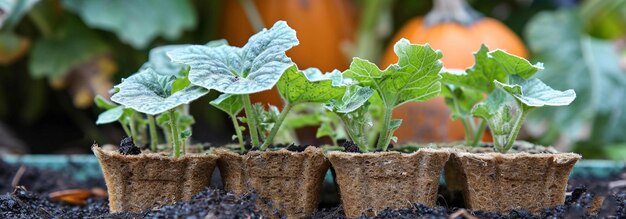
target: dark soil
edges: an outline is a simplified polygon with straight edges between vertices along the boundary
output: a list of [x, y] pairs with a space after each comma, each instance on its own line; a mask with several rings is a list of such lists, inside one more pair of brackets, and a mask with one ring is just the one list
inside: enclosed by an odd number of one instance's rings
[[132, 137], [126, 137], [121, 140], [119, 149], [119, 153], [126, 155], [137, 155], [141, 153], [141, 149], [134, 144], [133, 139]]
[[346, 152], [353, 153], [361, 153], [360, 149], [358, 147], [354, 142], [350, 141], [345, 141], [342, 146], [344, 147], [344, 151]]
[[[0, 214], [0, 218], [261, 218], [260, 212], [254, 205], [256, 198], [254, 194], [237, 197], [220, 189], [208, 188], [194, 196], [192, 200], [164, 206], [139, 213], [126, 213], [108, 214], [108, 202], [106, 198], [89, 198], [84, 206], [72, 205], [52, 200], [48, 196], [49, 192], [77, 188], [104, 188], [104, 183], [100, 180], [88, 180], [84, 182], [75, 181], [68, 174], [69, 170], [60, 172], [10, 165], [0, 161]], [[626, 174], [617, 174], [606, 178], [594, 178], [575, 176], [570, 179], [566, 201], [564, 205], [546, 209], [538, 214], [532, 214], [523, 210], [513, 210], [506, 214], [474, 211], [461, 208], [462, 204], [459, 194], [447, 194], [442, 185], [438, 207], [430, 208], [417, 203], [408, 208], [394, 210], [388, 209], [379, 212], [375, 212], [376, 218], [465, 218], [469, 217], [488, 218], [617, 218], [626, 217]], [[340, 206], [333, 206], [325, 203], [322, 208], [312, 214], [310, 218], [346, 218]], [[17, 185], [24, 185], [15, 189], [10, 185], [18, 172], [22, 172]], [[596, 210], [598, 215], [592, 215]]]

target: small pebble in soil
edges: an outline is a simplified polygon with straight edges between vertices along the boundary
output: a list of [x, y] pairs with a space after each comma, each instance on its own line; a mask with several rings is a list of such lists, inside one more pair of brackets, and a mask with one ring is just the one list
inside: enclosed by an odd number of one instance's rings
[[133, 141], [133, 138], [131, 137], [126, 137], [121, 140], [119, 149], [119, 153], [126, 155], [137, 155], [141, 153], [141, 152], [140, 148], [136, 147], [136, 146]]

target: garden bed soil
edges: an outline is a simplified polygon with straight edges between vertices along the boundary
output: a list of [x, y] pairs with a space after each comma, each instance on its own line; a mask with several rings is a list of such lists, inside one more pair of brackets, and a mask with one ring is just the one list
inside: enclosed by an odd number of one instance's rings
[[[125, 155], [115, 148], [110, 149], [94, 145], [92, 149], [100, 163], [108, 191], [110, 208], [111, 212], [139, 212], [143, 210], [168, 204], [183, 200], [190, 200], [193, 195], [201, 191], [210, 184], [212, 174], [218, 157], [212, 154], [187, 154], [177, 159], [161, 153], [142, 153], [134, 155]], [[126, 151], [127, 147], [121, 147]]]
[[342, 205], [347, 217], [356, 217], [364, 213], [370, 216], [386, 207], [394, 209], [408, 207], [415, 202], [423, 203], [429, 206], [436, 206], [437, 190], [439, 183], [439, 177], [442, 169], [449, 156], [448, 150], [436, 149], [422, 149], [412, 153], [388, 152], [364, 153], [336, 152], [329, 152], [328, 157], [335, 171]]
[[453, 194], [461, 189], [465, 205], [469, 208], [495, 212], [507, 212], [513, 209], [522, 208], [538, 214], [543, 208], [556, 206], [564, 203], [568, 177], [575, 163], [582, 157], [573, 153], [559, 153], [549, 147], [535, 146], [525, 142], [518, 142], [510, 153], [493, 152], [492, 147], [467, 148], [454, 150], [445, 168], [446, 183]]
[[[104, 181], [97, 179], [89, 179], [85, 181], [76, 181], [68, 175], [71, 169], [61, 172], [11, 165], [0, 161], [0, 210], [0, 218], [185, 218], [189, 217], [202, 218], [261, 218], [262, 214], [255, 206], [257, 199], [255, 195], [245, 195], [239, 196], [216, 189], [206, 188], [196, 195], [189, 201], [183, 201], [136, 213], [123, 212], [112, 214], [108, 212], [108, 200], [104, 197], [87, 198], [85, 205], [73, 205], [53, 200], [48, 197], [49, 193], [65, 189], [98, 188], [104, 188]], [[421, 204], [414, 204], [398, 209], [384, 209], [376, 212], [372, 211], [376, 218], [541, 218], [620, 218], [626, 215], [626, 171], [603, 178], [597, 178], [585, 176], [574, 176], [569, 180], [568, 191], [564, 205], [560, 205], [553, 208], [544, 209], [535, 214], [522, 210], [512, 210], [503, 214], [497, 213], [467, 210], [459, 207], [463, 204], [454, 206], [450, 203], [458, 203], [445, 195], [446, 188], [442, 187], [438, 207], [428, 207]], [[346, 218], [341, 206], [318, 209], [308, 218]], [[596, 215], [590, 215], [594, 200], [604, 199]], [[10, 182], [14, 180], [19, 175], [19, 185], [23, 185], [26, 190], [20, 189], [14, 191]], [[362, 215], [358, 218], [367, 218]]]
[[270, 212], [276, 209], [282, 214], [292, 218], [302, 218], [313, 212], [317, 207], [320, 200], [320, 193], [325, 175], [330, 165], [321, 148], [289, 145], [289, 147], [275, 151], [249, 151], [243, 155], [227, 149], [215, 149], [214, 153], [220, 156], [218, 164], [223, 181], [224, 188], [237, 194], [249, 193], [251, 188], [260, 198], [270, 200], [272, 207], [259, 199], [258, 206], [266, 212]]

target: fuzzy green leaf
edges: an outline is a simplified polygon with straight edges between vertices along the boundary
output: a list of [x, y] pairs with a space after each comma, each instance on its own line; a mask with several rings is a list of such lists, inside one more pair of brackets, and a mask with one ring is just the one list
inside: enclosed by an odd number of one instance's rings
[[299, 44], [294, 30], [283, 21], [279, 21], [269, 30], [265, 29], [251, 37], [246, 45], [241, 48], [226, 45], [215, 47], [200, 45], [188, 46], [182, 49], [178, 49], [167, 53], [173, 62], [192, 66], [188, 76], [192, 83], [209, 89], [214, 89], [223, 93], [236, 94], [249, 94], [271, 89], [281, 77], [286, 70], [294, 64], [284, 52]]
[[173, 1], [169, 0], [108, 0], [104, 1], [94, 0], [63, 0], [64, 7], [78, 14], [88, 26], [114, 32], [123, 42], [127, 43], [135, 48], [144, 48], [155, 38], [161, 36], [171, 40], [177, 38], [182, 34], [183, 30], [190, 29], [196, 25], [196, 19], [195, 12], [190, 1], [186, 0]]
[[113, 101], [140, 112], [152, 115], [160, 114], [183, 104], [187, 104], [196, 99], [208, 93], [208, 90], [197, 86], [190, 86], [172, 94], [172, 84], [176, 80], [176, 76], [167, 76], [161, 75], [150, 69], [146, 69], [131, 76], [115, 87], [119, 91], [111, 97]]
[[488, 97], [482, 102], [474, 106], [471, 111], [472, 115], [483, 118], [487, 120], [491, 119], [505, 102], [507, 101], [507, 97], [505, 92], [501, 90], [494, 90], [494, 92], [490, 93]]
[[389, 107], [395, 107], [410, 102], [425, 101], [439, 94], [441, 90], [441, 85], [440, 81], [441, 77], [439, 73], [442, 67], [442, 63], [440, 59], [442, 56], [440, 52], [434, 50], [427, 45], [411, 45], [407, 39], [402, 39], [394, 45], [394, 50], [399, 59], [398, 63], [391, 65], [385, 70], [381, 70], [374, 64], [366, 60], [358, 58], [353, 59], [349, 69], [344, 73], [344, 76], [355, 79], [362, 86], [369, 86], [377, 91], [385, 104]]
[[342, 98], [336, 100], [332, 100], [324, 106], [328, 109], [334, 112], [341, 113], [349, 113], [355, 111], [366, 103], [375, 91], [368, 87], [362, 87], [354, 85], [347, 88]]
[[344, 94], [346, 85], [340, 72], [336, 70], [331, 73], [322, 74], [321, 70], [314, 68], [310, 68], [303, 71], [298, 71], [297, 67], [293, 66], [286, 71], [276, 85], [281, 96], [288, 102], [292, 104], [308, 102], [311, 103], [322, 103], [340, 97]]
[[561, 91], [555, 90], [545, 84], [540, 80], [536, 78], [531, 78], [533, 79], [526, 80], [519, 84], [505, 84], [497, 81], [493, 81], [505, 91], [510, 94], [526, 106], [531, 107], [554, 106], [563, 106], [568, 105], [577, 97], [574, 91], [570, 89], [565, 91]]
[[497, 64], [489, 55], [489, 50], [485, 45], [481, 45], [481, 48], [474, 54], [475, 64], [470, 68], [465, 71], [446, 70], [446, 72], [442, 73], [442, 80], [444, 83], [454, 85], [458, 87], [469, 88], [474, 90], [481, 91], [488, 93], [495, 89], [495, 86], [492, 80], [507, 81], [507, 74], [499, 68]]
[[[181, 70], [185, 65], [172, 62], [168, 56], [167, 57], [167, 52], [172, 51], [178, 49], [184, 48], [191, 45], [182, 44], [180, 45], [168, 45], [156, 47], [150, 50], [149, 55], [149, 60], [141, 66], [141, 70], [145, 69], [150, 68], [160, 74], [167, 75], [174, 75], [178, 77], [186, 77], [186, 73], [189, 71]], [[207, 43], [206, 46], [212, 47], [216, 47], [224, 45], [228, 45], [227, 40], [215, 40]]]
[[99, 115], [96, 122], [97, 125], [104, 124], [112, 123], [118, 121], [124, 114], [124, 107], [122, 106], [118, 106], [107, 110]]
[[508, 75], [516, 75], [524, 79], [527, 79], [533, 76], [534, 74], [543, 69], [543, 63], [532, 64], [527, 60], [518, 56], [508, 53], [499, 49], [493, 51], [489, 52], [489, 56], [496, 62], [501, 70]]
[[228, 115], [233, 116], [237, 115], [243, 108], [243, 103], [240, 95], [225, 94], [221, 94], [219, 97], [214, 100], [210, 102], [210, 104], [227, 113]]
[[96, 95], [95, 99], [94, 97], [94, 102], [98, 108], [106, 110], [109, 110], [114, 108], [118, 106], [118, 105], [110, 101], [99, 95]]

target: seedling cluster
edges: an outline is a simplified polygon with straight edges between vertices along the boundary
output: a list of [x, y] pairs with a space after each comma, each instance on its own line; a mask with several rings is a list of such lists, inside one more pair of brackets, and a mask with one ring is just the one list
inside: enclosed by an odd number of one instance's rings
[[[442, 74], [445, 85], [443, 94], [446, 98], [446, 102], [450, 107], [453, 118], [459, 119], [464, 123], [467, 145], [477, 146], [488, 124], [494, 140], [493, 144], [496, 150], [503, 153], [507, 152], [513, 145], [528, 113], [539, 107], [546, 106], [560, 106], [569, 105], [576, 97], [574, 90], [558, 91], [545, 84], [539, 79], [531, 78], [543, 68], [541, 63], [533, 64], [522, 58], [499, 50], [489, 51], [487, 47], [483, 45], [475, 55], [475, 65], [464, 71], [450, 71]], [[475, 121], [475, 117], [481, 118]]]
[[[96, 104], [107, 111], [100, 115], [97, 124], [119, 122], [128, 135], [145, 144], [149, 130], [151, 150], [157, 150], [159, 127], [164, 133], [166, 142], [172, 146], [174, 158], [185, 152], [185, 141], [191, 134], [189, 127], [195, 121], [188, 113], [187, 104], [205, 95], [211, 90], [219, 91], [222, 95], [209, 103], [228, 114], [235, 128], [239, 149], [245, 151], [244, 131], [248, 131], [251, 146], [266, 151], [280, 133], [281, 127], [292, 110], [307, 104], [322, 106], [327, 111], [317, 112], [316, 118], [321, 125], [317, 136], [330, 136], [336, 146], [338, 138], [348, 137], [363, 152], [386, 151], [390, 143], [397, 140], [393, 132], [401, 125], [402, 120], [392, 118], [393, 110], [404, 103], [428, 100], [443, 93], [455, 119], [461, 119], [466, 129], [466, 145], [477, 145], [487, 125], [491, 128], [495, 149], [505, 153], [513, 144], [524, 119], [529, 112], [538, 107], [568, 105], [575, 97], [575, 93], [571, 90], [561, 92], [550, 88], [538, 79], [530, 78], [542, 68], [541, 64], [534, 65], [524, 59], [499, 50], [489, 52], [484, 45], [475, 55], [476, 61], [474, 66], [464, 71], [449, 71], [442, 73], [441, 53], [425, 45], [416, 45], [403, 38], [393, 46], [399, 61], [382, 70], [374, 64], [364, 59], [354, 58], [349, 69], [343, 72], [336, 70], [325, 74], [315, 68], [300, 70], [284, 52], [299, 44], [295, 31], [282, 20], [269, 29], [265, 29], [251, 37], [243, 47], [230, 46], [224, 41], [214, 41], [204, 45], [178, 45], [159, 47], [151, 50], [150, 59], [139, 72], [131, 76], [115, 87], [111, 103], [100, 97], [96, 97]], [[251, 102], [249, 95], [271, 89], [276, 86], [285, 104], [281, 108]], [[239, 117], [241, 110], [245, 115]]]

